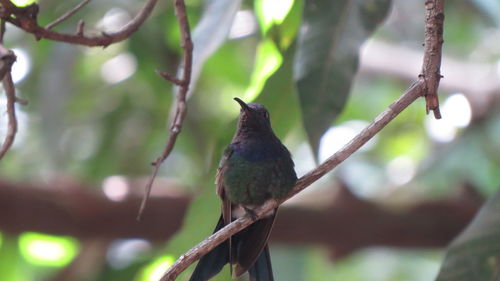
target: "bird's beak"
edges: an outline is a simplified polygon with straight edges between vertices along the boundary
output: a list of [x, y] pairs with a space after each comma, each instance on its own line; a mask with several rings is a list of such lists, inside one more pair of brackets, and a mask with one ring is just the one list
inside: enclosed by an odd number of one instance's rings
[[243, 110], [248, 111], [252, 110], [251, 109], [248, 105], [239, 98], [235, 97], [234, 100], [239, 103], [239, 104]]

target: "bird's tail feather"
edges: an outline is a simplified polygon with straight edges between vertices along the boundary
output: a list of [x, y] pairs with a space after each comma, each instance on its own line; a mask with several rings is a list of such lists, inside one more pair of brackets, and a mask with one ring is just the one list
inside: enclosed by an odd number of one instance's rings
[[[235, 272], [238, 276], [248, 270], [251, 281], [274, 281], [269, 251], [266, 240], [274, 219], [274, 216], [256, 222], [248, 228], [232, 237], [233, 249], [233, 257], [237, 257]], [[202, 257], [198, 263], [189, 281], [207, 281], [220, 272], [226, 264], [230, 262], [230, 241], [226, 240]], [[215, 228], [214, 233], [223, 228], [225, 225], [222, 215]], [[262, 236], [258, 239], [254, 240], [259, 232]], [[251, 258], [256, 254], [259, 256], [255, 259]], [[260, 247], [259, 242], [265, 244]]]
[[262, 252], [252, 267], [248, 270], [249, 274], [249, 281], [274, 281], [269, 251], [267, 243]]
[[[207, 281], [221, 271], [225, 264], [229, 263], [229, 242], [230, 241], [226, 240], [212, 250], [201, 258], [196, 267], [189, 281]], [[223, 218], [221, 216], [215, 228], [214, 233], [225, 226]]]

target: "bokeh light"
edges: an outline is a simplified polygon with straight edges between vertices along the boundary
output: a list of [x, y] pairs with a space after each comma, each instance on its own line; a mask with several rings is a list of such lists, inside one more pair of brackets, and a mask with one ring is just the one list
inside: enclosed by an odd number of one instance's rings
[[22, 256], [29, 262], [36, 265], [47, 266], [61, 267], [69, 264], [78, 252], [79, 248], [78, 244], [74, 238], [59, 236], [55, 236], [37, 233], [27, 232], [29, 233], [23, 233], [19, 238], [19, 245]]
[[163, 256], [157, 259], [148, 265], [143, 269], [139, 279], [137, 280], [140, 281], [156, 281], [160, 280], [160, 279], [168, 268], [173, 264], [175, 260], [174, 257], [169, 255], [170, 256]]
[[387, 176], [390, 182], [396, 185], [404, 185], [412, 180], [416, 173], [416, 165], [413, 159], [407, 156], [400, 156], [393, 159], [387, 164], [386, 171]]
[[151, 250], [151, 244], [147, 241], [143, 239], [128, 239], [124, 240], [118, 240], [113, 242], [109, 247], [107, 254], [107, 260], [110, 265], [115, 268], [123, 268], [128, 266], [134, 262], [139, 258]]
[[119, 30], [120, 29], [131, 20], [131, 17], [129, 13], [125, 10], [121, 8], [113, 8], [106, 12], [104, 16], [96, 25], [97, 28], [109, 32], [114, 32]]
[[426, 130], [430, 138], [438, 142], [451, 142], [455, 137], [458, 129], [467, 127], [471, 121], [472, 113], [470, 104], [465, 96], [460, 93], [449, 96], [443, 103], [441, 111], [442, 113], [442, 119], [436, 119], [432, 116], [427, 116], [425, 123]]
[[104, 181], [102, 185], [102, 189], [107, 198], [113, 201], [120, 201], [126, 198], [129, 193], [129, 184], [127, 180], [124, 176], [115, 175], [107, 177]]
[[12, 3], [19, 7], [24, 7], [37, 2], [37, 0], [11, 0]]
[[101, 76], [104, 81], [110, 84], [115, 84], [125, 80], [130, 77], [136, 72], [137, 68], [137, 61], [134, 55], [130, 53], [123, 53], [114, 57], [103, 63], [101, 70]]
[[[325, 132], [320, 141], [319, 153], [319, 157], [320, 161], [323, 161], [339, 150], [350, 141], [369, 124], [368, 122], [359, 120], [352, 120], [344, 123], [338, 126], [332, 127]], [[371, 149], [376, 143], [377, 136], [375, 136], [362, 147], [361, 146], [360, 151], [366, 151]]]
[[28, 54], [24, 49], [18, 48], [14, 48], [11, 50], [15, 53], [16, 57], [16, 62], [13, 64], [12, 69], [12, 78], [14, 83], [16, 84], [21, 81], [26, 77], [29, 72], [31, 68], [31, 60]]

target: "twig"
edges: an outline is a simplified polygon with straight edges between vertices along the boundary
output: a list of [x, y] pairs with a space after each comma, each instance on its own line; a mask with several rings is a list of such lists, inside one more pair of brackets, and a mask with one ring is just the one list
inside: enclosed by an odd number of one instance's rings
[[[406, 92], [377, 117], [363, 130], [341, 149], [334, 154], [319, 166], [299, 179], [291, 192], [285, 197], [281, 199], [270, 199], [256, 210], [254, 216], [245, 216], [236, 220], [210, 236], [188, 251], [179, 258], [167, 271], [159, 281], [172, 281], [191, 264], [234, 234], [243, 229], [307, 187], [333, 169], [361, 147], [381, 130], [393, 119], [420, 96], [426, 96], [429, 89], [429, 81], [425, 77], [430, 77], [429, 73], [434, 74], [439, 73], [441, 57], [441, 48], [433, 49], [434, 53], [432, 55], [426, 54], [427, 60], [424, 60], [423, 74], [419, 78]], [[442, 30], [440, 34], [426, 28], [425, 32], [426, 40], [430, 35], [436, 38], [428, 40], [435, 42], [442, 38]], [[432, 17], [431, 21], [435, 20], [442, 24], [443, 17]], [[426, 7], [434, 8], [440, 5], [426, 5]], [[432, 51], [426, 47], [425, 52]], [[433, 0], [437, 3], [441, 0]], [[439, 25], [439, 23], [435, 23], [433, 26]], [[432, 108], [436, 112], [436, 108]], [[426, 25], [431, 23], [426, 22]]]
[[80, 9], [90, 2], [92, 0], [83, 0], [83, 1], [79, 3], [79, 4], [68, 11], [60, 17], [54, 21], [46, 25], [45, 29], [49, 30], [58, 24], [62, 22], [74, 14]]
[[8, 124], [6, 136], [2, 145], [0, 149], [0, 159], [4, 158], [3, 157], [13, 144], [17, 130], [17, 120], [15, 112], [15, 106], [16, 100], [14, 84], [12, 78], [11, 74], [9, 71], [5, 76], [2, 82], [7, 98], [7, 106]]
[[83, 20], [80, 20], [77, 25], [77, 28], [76, 33], [78, 36], [82, 36], [84, 35], [84, 31], [85, 23]]
[[444, 0], [427, 0], [425, 3], [426, 10], [425, 29], [425, 46], [422, 70], [422, 76], [426, 82], [426, 91], [424, 95], [426, 100], [426, 112], [433, 110], [436, 120], [441, 118], [439, 107], [438, 93], [437, 92], [441, 76], [440, 71], [442, 46], [443, 42], [444, 4]]
[[81, 24], [76, 34], [61, 33], [40, 26], [37, 22], [38, 5], [34, 4], [26, 7], [18, 7], [14, 5], [8, 0], [0, 0], [3, 10], [0, 15], [5, 20], [29, 33], [33, 34], [37, 40], [42, 38], [74, 44], [90, 46], [106, 46], [126, 39], [138, 29], [150, 15], [158, 0], [148, 0], [134, 18], [119, 30], [114, 32], [91, 36], [85, 36], [81, 30]]
[[147, 200], [151, 191], [152, 186], [160, 167], [163, 162], [170, 154], [175, 144], [177, 137], [181, 131], [184, 118], [187, 112], [186, 95], [188, 91], [191, 79], [192, 57], [193, 44], [191, 38], [189, 24], [186, 12], [185, 4], [183, 0], [174, 0], [175, 13], [178, 20], [182, 38], [181, 46], [184, 51], [184, 56], [182, 78], [180, 79], [168, 79], [172, 76], [165, 74], [160, 74], [161, 76], [177, 85], [176, 102], [175, 113], [170, 130], [170, 135], [162, 154], [153, 162], [153, 171], [145, 188], [144, 196], [138, 213], [137, 220], [140, 220], [145, 208]]
[[0, 148], [0, 159], [4, 158], [3, 157], [13, 144], [17, 130], [17, 120], [15, 112], [15, 104], [17, 100], [15, 93], [15, 89], [11, 74], [11, 68], [16, 59], [16, 57], [12, 51], [7, 49], [3, 45], [3, 38], [5, 31], [5, 21], [2, 19], [0, 19], [0, 58], [2, 61], [2, 65], [0, 69], [3, 87], [6, 94], [7, 101], [6, 108], [8, 118], [8, 122], [6, 135], [2, 145]]
[[0, 81], [1, 79], [2, 81], [6, 74], [10, 72], [13, 64], [16, 60], [16, 57], [13, 51], [6, 49], [0, 42]]

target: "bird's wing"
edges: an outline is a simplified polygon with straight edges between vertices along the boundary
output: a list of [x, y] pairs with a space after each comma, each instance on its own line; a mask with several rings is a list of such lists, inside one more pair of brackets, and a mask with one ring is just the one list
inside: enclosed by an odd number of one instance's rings
[[221, 209], [223, 218], [225, 225], [229, 224], [231, 221], [231, 203], [228, 199], [225, 193], [225, 190], [223, 182], [223, 178], [224, 174], [227, 169], [227, 161], [232, 155], [233, 151], [229, 145], [225, 150], [223, 156], [220, 161], [219, 166], [217, 170], [215, 181], [216, 187], [216, 194], [220, 197], [222, 204]]
[[[221, 201], [221, 206], [222, 218], [224, 225], [228, 225], [232, 220], [232, 205], [227, 197], [223, 181], [224, 174], [228, 167], [227, 160], [232, 156], [233, 152], [231, 145], [226, 148], [222, 157], [220, 161], [219, 166], [217, 170], [215, 182], [216, 186], [216, 194], [220, 197]], [[232, 266], [234, 259], [233, 251], [232, 246], [232, 237], [230, 237], [227, 242], [228, 246], [228, 251], [230, 267], [231, 275], [233, 270]]]

